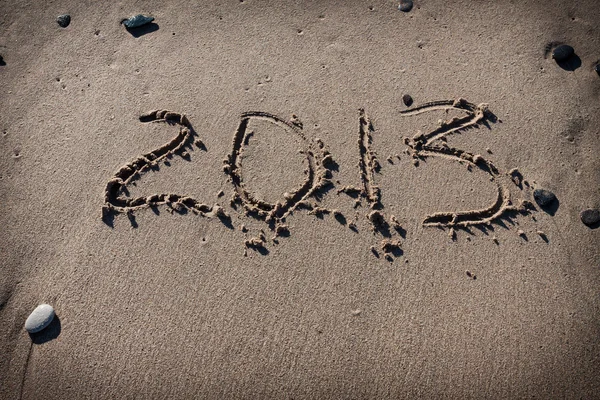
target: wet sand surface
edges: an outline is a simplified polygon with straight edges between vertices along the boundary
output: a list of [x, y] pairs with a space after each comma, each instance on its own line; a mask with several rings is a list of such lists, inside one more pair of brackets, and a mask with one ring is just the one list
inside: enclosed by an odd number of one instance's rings
[[[257, 1], [89, 3], [69, 1], [0, 4], [0, 133], [0, 238], [2, 254], [0, 290], [0, 398], [24, 398], [594, 398], [599, 391], [600, 228], [581, 222], [580, 211], [600, 207], [599, 113], [600, 77], [594, 68], [600, 57], [600, 8], [595, 2], [417, 1], [408, 13], [389, 1], [261, 2]], [[41, 333], [30, 336], [23, 327], [28, 315], [42, 302], [55, 307], [55, 321]], [[156, 18], [151, 24], [129, 33], [119, 21], [140, 13]], [[571, 44], [576, 55], [558, 64], [551, 55], [559, 44]], [[557, 199], [544, 209], [534, 200], [534, 189], [549, 189]], [[71, 24], [62, 29], [55, 18], [67, 12]], [[415, 101], [409, 108], [402, 101], [406, 93]]]

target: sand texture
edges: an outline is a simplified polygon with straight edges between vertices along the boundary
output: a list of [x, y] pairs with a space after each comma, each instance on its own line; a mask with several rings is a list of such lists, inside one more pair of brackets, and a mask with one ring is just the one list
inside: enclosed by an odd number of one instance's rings
[[[0, 1], [0, 250], [0, 399], [229, 398], [357, 399], [438, 398], [597, 398], [600, 391], [600, 228], [582, 224], [579, 212], [600, 207], [600, 75], [593, 69], [600, 58], [600, 6], [597, 1], [468, 1], [416, 0], [409, 13], [398, 10], [399, 1], [261, 1], [257, 0], [94, 2], [59, 0], [51, 2]], [[52, 324], [40, 333], [28, 335], [23, 326], [28, 315], [43, 302], [57, 311]], [[120, 21], [138, 14], [155, 17], [153, 23], [129, 33]], [[534, 189], [549, 189], [558, 199], [543, 210], [533, 198]], [[567, 64], [552, 59], [552, 50], [565, 42], [576, 52]], [[70, 14], [70, 24], [63, 28], [55, 21], [60, 14]], [[408, 108], [402, 100], [407, 93], [414, 101]]]

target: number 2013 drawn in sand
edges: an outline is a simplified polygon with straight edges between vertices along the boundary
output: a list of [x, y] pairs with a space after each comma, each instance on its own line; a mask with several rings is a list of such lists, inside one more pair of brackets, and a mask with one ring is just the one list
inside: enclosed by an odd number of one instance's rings
[[[223, 171], [227, 174], [234, 190], [230, 203], [235, 210], [241, 204], [245, 214], [264, 221], [275, 234], [272, 240], [289, 233], [286, 218], [296, 210], [307, 209], [312, 214], [319, 215], [333, 213], [337, 219], [339, 211], [318, 207], [319, 197], [334, 185], [331, 170], [337, 166], [322, 140], [309, 141], [304, 135], [302, 123], [294, 116], [288, 121], [266, 112], [248, 112], [243, 114], [233, 137], [232, 150], [224, 161]], [[518, 206], [511, 203], [510, 185], [522, 188], [523, 178], [516, 169], [504, 174], [484, 157], [450, 147], [445, 142], [446, 136], [484, 124], [495, 118], [485, 104], [475, 105], [463, 99], [427, 103], [401, 112], [406, 117], [438, 110], [457, 110], [464, 113], [464, 117], [455, 117], [448, 121], [441, 121], [436, 129], [426, 134], [419, 133], [411, 139], [403, 139], [415, 164], [429, 157], [440, 157], [467, 165], [469, 169], [478, 168], [488, 174], [497, 187], [497, 200], [485, 209], [453, 212], [439, 212], [426, 216], [423, 221], [423, 226], [435, 226], [449, 229], [450, 236], [454, 238], [456, 229], [477, 226], [485, 227], [509, 213], [527, 213], [534, 208], [531, 202], [523, 199]], [[131, 219], [136, 210], [163, 205], [176, 212], [191, 212], [203, 216], [219, 218], [225, 224], [231, 226], [231, 217], [220, 204], [206, 205], [191, 197], [179, 194], [154, 194], [149, 196], [133, 197], [128, 196], [127, 186], [140, 179], [142, 175], [175, 155], [189, 160], [188, 149], [194, 145], [206, 151], [203, 143], [184, 114], [162, 110], [155, 110], [140, 116], [141, 123], [160, 122], [179, 126], [179, 133], [170, 141], [122, 166], [106, 185], [102, 217], [109, 224], [115, 214], [126, 213]], [[306, 158], [305, 179], [292, 190], [285, 193], [282, 200], [272, 203], [256, 197], [242, 177], [242, 153], [254, 132], [247, 127], [252, 120], [261, 120], [274, 125], [300, 140], [304, 147], [300, 152]], [[395, 237], [403, 232], [395, 216], [385, 217], [380, 199], [380, 189], [374, 181], [380, 167], [376, 154], [372, 149], [374, 127], [364, 110], [360, 110], [358, 136], [360, 186], [346, 186], [337, 190], [338, 194], [344, 193], [355, 198], [358, 206], [364, 199], [371, 210], [365, 215], [371, 224], [373, 232], [382, 236], [381, 249], [387, 259], [400, 254], [400, 240]], [[246, 247], [264, 252], [267, 241], [263, 230], [260, 235], [245, 241]], [[357, 230], [352, 222], [348, 227]], [[377, 250], [372, 246], [372, 251], [378, 256]]]

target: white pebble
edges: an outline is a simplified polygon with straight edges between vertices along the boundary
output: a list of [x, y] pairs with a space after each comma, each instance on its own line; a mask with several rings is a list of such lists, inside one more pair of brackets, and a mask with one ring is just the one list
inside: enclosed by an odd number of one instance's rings
[[25, 323], [25, 329], [30, 333], [35, 333], [40, 331], [46, 328], [52, 321], [55, 315], [53, 307], [47, 304], [41, 304], [33, 310], [34, 311], [30, 314]]

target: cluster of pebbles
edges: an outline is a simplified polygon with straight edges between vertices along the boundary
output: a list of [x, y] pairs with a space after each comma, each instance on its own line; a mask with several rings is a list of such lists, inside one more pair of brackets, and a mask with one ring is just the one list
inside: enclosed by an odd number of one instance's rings
[[[140, 14], [124, 19], [121, 22], [127, 29], [131, 29], [139, 27], [150, 23], [154, 21], [154, 17], [147, 16], [141, 15], [143, 14]], [[57, 17], [56, 21], [60, 27], [65, 28], [70, 24], [71, 20], [71, 16], [68, 14], [62, 14]]]
[[[558, 63], [564, 63], [576, 56], [574, 48], [571, 46], [566, 44], [562, 44], [555, 47], [552, 51], [552, 58]], [[600, 223], [600, 209], [589, 208], [580, 212], [580, 218], [583, 223], [588, 226], [594, 226]], [[550, 191], [542, 189], [536, 189], [534, 192], [534, 197], [537, 203], [542, 207], [550, 206], [556, 199], [555, 195]], [[600, 62], [597, 62], [593, 69], [600, 75]]]
[[[25, 330], [31, 334], [34, 334], [42, 331], [50, 325], [54, 319], [55, 315], [55, 310], [50, 304], [39, 304], [31, 313], [25, 321]], [[133, 17], [120, 21], [128, 29], [135, 28], [144, 25], [153, 21], [154, 17], [147, 17], [140, 14]], [[56, 22], [60, 27], [65, 28], [69, 26], [71, 22], [71, 16], [68, 14], [62, 14], [57, 17]], [[3, 64], [2, 56], [0, 56], [0, 65]]]
[[[558, 63], [565, 63], [575, 56], [575, 51], [572, 46], [565, 44], [559, 44], [552, 51], [552, 58]], [[154, 21], [154, 17], [146, 16], [139, 14], [123, 20], [121, 22], [128, 30], [137, 28], [150, 23]], [[398, 10], [406, 13], [412, 10], [414, 5], [412, 0], [401, 0], [398, 6]], [[56, 21], [60, 27], [65, 28], [71, 23], [71, 16], [68, 14], [62, 14], [57, 17]], [[594, 69], [600, 76], [600, 61], [595, 65]], [[412, 104], [412, 100], [408, 102], [404, 101], [407, 107]], [[1, 55], [0, 57], [0, 65], [3, 65]]]
[[[539, 206], [543, 208], [548, 208], [552, 206], [557, 200], [557, 199], [554, 193], [546, 189], [541, 189], [537, 188], [539, 189], [535, 189], [533, 193], [534, 199]], [[594, 227], [600, 223], [600, 209], [594, 208], [589, 208], [580, 212], [580, 218], [583, 223], [587, 226]]]

